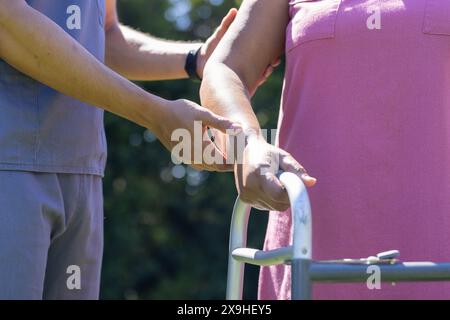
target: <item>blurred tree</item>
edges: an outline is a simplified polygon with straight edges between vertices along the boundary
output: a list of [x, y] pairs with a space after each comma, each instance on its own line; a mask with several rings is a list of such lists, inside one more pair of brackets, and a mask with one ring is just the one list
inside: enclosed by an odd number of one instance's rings
[[[228, 237], [230, 216], [236, 193], [232, 174], [223, 174], [198, 172], [184, 166], [174, 166], [168, 153], [149, 131], [107, 113], [105, 121], [109, 145], [109, 159], [104, 183], [105, 195], [105, 245], [101, 297], [105, 299], [222, 299], [225, 294]], [[203, 40], [208, 37], [229, 9], [239, 5], [239, 1], [207, 0], [135, 0], [131, 1], [119, 0], [119, 15], [123, 23], [158, 37], [176, 40]], [[262, 126], [266, 128], [275, 128], [276, 124], [282, 79], [282, 68], [280, 67], [254, 98], [254, 104]], [[141, 84], [149, 91], [169, 99], [186, 98], [199, 101], [198, 95], [199, 85], [187, 80], [182, 81], [154, 82]], [[265, 212], [252, 215], [249, 241], [252, 246], [262, 247], [267, 218]], [[258, 268], [248, 267], [245, 297], [256, 298]]]

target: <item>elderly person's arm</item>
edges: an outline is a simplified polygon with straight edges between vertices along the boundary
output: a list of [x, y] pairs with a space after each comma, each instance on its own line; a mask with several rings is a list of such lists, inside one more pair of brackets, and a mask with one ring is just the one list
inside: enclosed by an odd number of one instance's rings
[[260, 208], [283, 210], [289, 206], [287, 195], [276, 176], [276, 172], [269, 172], [265, 170], [279, 160], [280, 169], [297, 173], [309, 187], [314, 185], [316, 180], [306, 174], [301, 165], [286, 152], [267, 143], [262, 136], [260, 127], [251, 105], [250, 98], [251, 94], [256, 88], [260, 77], [268, 64], [284, 52], [285, 36], [285, 31], [288, 21], [288, 0], [244, 0], [235, 21], [206, 65], [204, 72], [204, 78], [201, 89], [202, 104], [217, 113], [243, 124], [247, 137], [248, 144], [243, 152], [243, 164], [235, 164], [235, 171], [236, 184], [239, 192], [244, 201]]

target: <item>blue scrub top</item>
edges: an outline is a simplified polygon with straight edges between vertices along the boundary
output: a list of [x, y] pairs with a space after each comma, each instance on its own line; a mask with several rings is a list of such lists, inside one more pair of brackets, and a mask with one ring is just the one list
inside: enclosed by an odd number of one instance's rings
[[[106, 159], [106, 142], [103, 121], [103, 110], [86, 104], [64, 95], [34, 80], [18, 71], [4, 61], [0, 59], [0, 170], [10, 170], [55, 173], [90, 174], [103, 176]], [[104, 0], [27, 0], [28, 4], [52, 20], [84, 47], [100, 61], [104, 62], [105, 35], [104, 30], [105, 6]]]

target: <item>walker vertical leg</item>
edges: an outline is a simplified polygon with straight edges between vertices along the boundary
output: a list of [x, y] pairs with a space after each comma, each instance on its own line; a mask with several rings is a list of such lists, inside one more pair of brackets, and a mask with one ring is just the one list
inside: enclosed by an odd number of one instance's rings
[[281, 173], [280, 179], [287, 191], [291, 202], [292, 224], [292, 237], [293, 255], [291, 267], [291, 300], [307, 299], [311, 299], [311, 294], [312, 288], [310, 274], [310, 268], [312, 256], [312, 223], [311, 208], [306, 188], [301, 179], [289, 172]]
[[238, 198], [235, 204], [232, 217], [229, 245], [228, 264], [228, 272], [227, 281], [226, 300], [242, 300], [245, 264], [234, 259], [232, 253], [234, 249], [246, 247], [247, 237], [247, 229], [249, 216], [251, 208], [250, 206], [244, 203]]
[[294, 259], [291, 264], [291, 282], [292, 280], [291, 291], [292, 289], [291, 296], [292, 300], [310, 300], [312, 295], [312, 283], [309, 270], [311, 264], [311, 260], [307, 259]]

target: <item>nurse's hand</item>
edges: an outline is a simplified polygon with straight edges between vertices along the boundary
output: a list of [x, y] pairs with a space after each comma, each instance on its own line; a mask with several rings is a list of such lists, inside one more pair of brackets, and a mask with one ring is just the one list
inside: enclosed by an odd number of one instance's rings
[[289, 199], [286, 191], [276, 175], [279, 170], [296, 173], [303, 181], [307, 187], [311, 187], [316, 184], [317, 180], [307, 174], [306, 170], [287, 152], [268, 143], [261, 137], [255, 135], [248, 138], [246, 147], [243, 154], [242, 160], [242, 164], [235, 164], [235, 180], [238, 191], [242, 200], [256, 208], [264, 210], [286, 211], [289, 207]]
[[[172, 159], [182, 162], [193, 167], [198, 170], [219, 171], [233, 171], [233, 163], [228, 163], [223, 154], [210, 139], [207, 133], [207, 128], [214, 128], [226, 134], [233, 135], [237, 135], [242, 132], [242, 128], [240, 124], [215, 114], [211, 111], [189, 100], [181, 99], [173, 101], [166, 101], [165, 107], [157, 117], [161, 119], [156, 126], [154, 133], [157, 137], [168, 150], [172, 152]], [[150, 118], [155, 114], [149, 114]]]
[[[197, 73], [202, 79], [204, 69], [207, 62], [225, 35], [234, 21], [236, 17], [238, 10], [233, 7], [222, 20], [221, 24], [216, 30], [206, 41], [202, 46], [197, 59]], [[250, 95], [253, 96], [257, 88], [266, 82], [277, 66], [279, 66], [281, 61], [280, 58], [276, 58], [266, 67], [265, 71], [261, 74], [259, 79], [255, 87], [250, 90]]]

